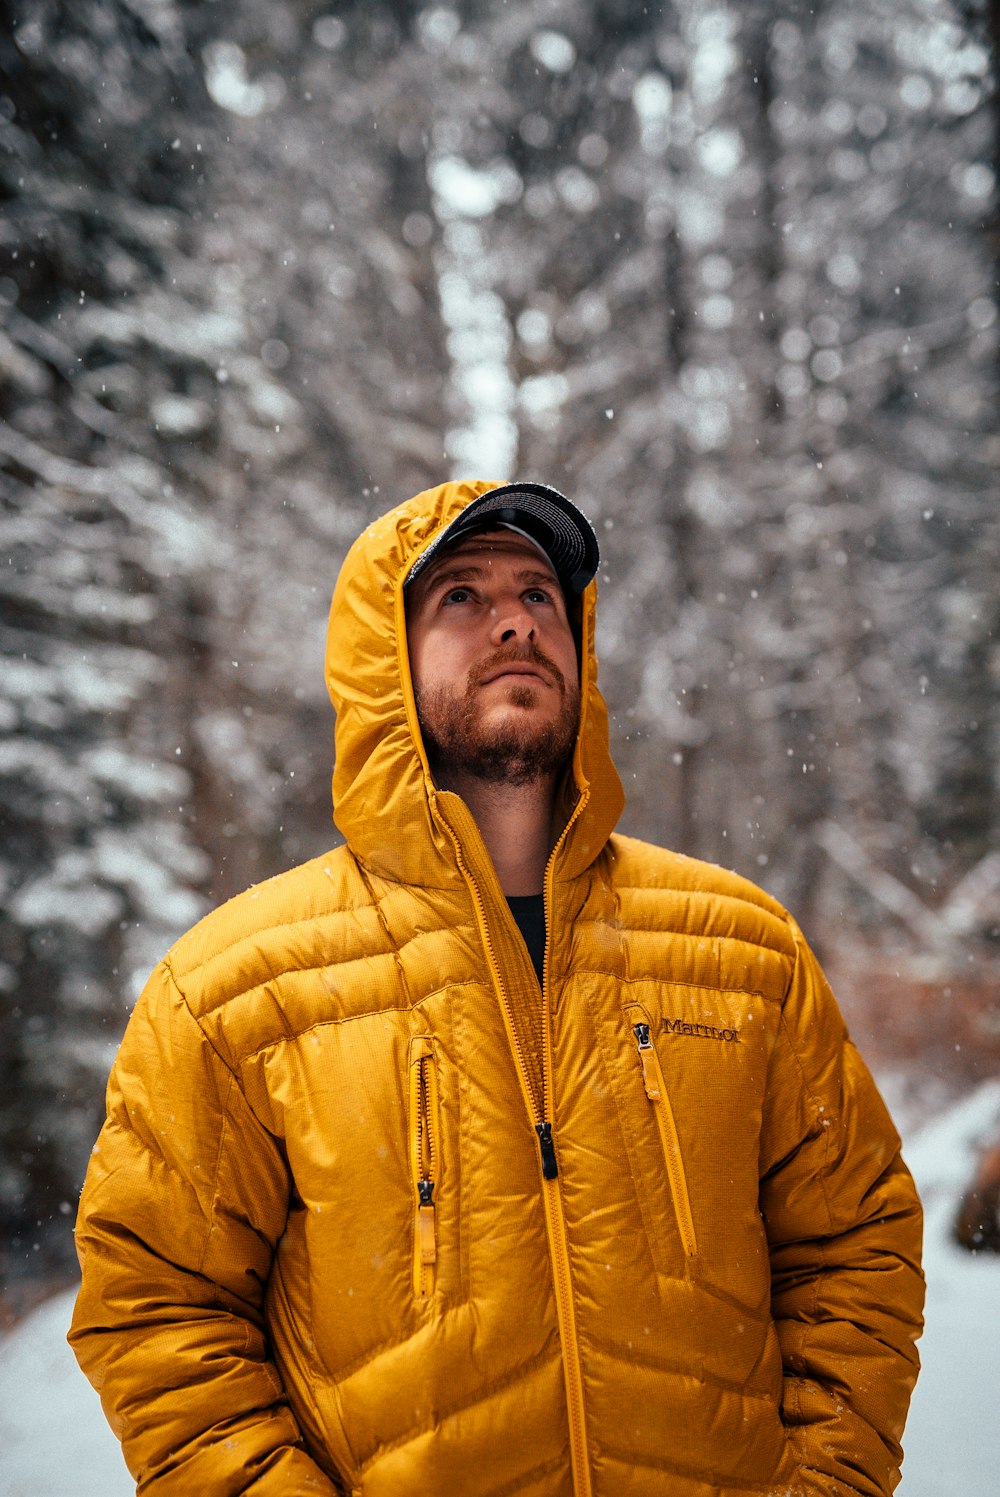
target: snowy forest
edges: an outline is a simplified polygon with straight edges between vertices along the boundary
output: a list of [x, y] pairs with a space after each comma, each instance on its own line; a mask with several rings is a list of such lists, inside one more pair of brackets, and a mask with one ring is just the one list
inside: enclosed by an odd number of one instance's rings
[[328, 597], [344, 550], [370, 517], [445, 477], [537, 478], [571, 495], [595, 520], [603, 550], [599, 646], [616, 756], [629, 797], [624, 829], [741, 870], [791, 905], [823, 958], [857, 1040], [880, 1076], [951, 1095], [1000, 1072], [1000, 713], [1000, 606], [998, 229], [1000, 3], [995, 0], [475, 0], [0, 0], [0, 1059], [0, 1308], [12, 1315], [73, 1276], [72, 1220], [111, 1061], [137, 990], [168, 944], [214, 902], [331, 844], [332, 717], [321, 674]]

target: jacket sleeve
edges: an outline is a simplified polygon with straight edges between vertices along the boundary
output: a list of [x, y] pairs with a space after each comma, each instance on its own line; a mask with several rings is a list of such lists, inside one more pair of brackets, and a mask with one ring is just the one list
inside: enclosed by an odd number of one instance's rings
[[784, 1365], [783, 1417], [799, 1464], [799, 1489], [811, 1497], [887, 1497], [899, 1482], [902, 1428], [919, 1364], [914, 1344], [922, 1329], [923, 1283], [920, 1267], [922, 1208], [899, 1151], [899, 1139], [866, 1066], [850, 1040], [830, 989], [805, 941], [793, 926], [798, 953], [770, 1063], [761, 1150], [761, 1206], [768, 1234], [772, 1279], [772, 1304]]
[[251, 1491], [255, 1497], [331, 1497], [339, 1490], [308, 1455], [267, 1345], [263, 1306], [271, 1258], [287, 1216], [289, 1180], [279, 1145], [252, 1114], [234, 1077], [207, 1041], [164, 964], [153, 974], [131, 1018], [108, 1085], [108, 1118], [95, 1146], [83, 1192], [76, 1232], [83, 1277], [69, 1338], [80, 1364], [98, 1391], [140, 1492], [163, 1497], [200, 1492], [226, 1497]]

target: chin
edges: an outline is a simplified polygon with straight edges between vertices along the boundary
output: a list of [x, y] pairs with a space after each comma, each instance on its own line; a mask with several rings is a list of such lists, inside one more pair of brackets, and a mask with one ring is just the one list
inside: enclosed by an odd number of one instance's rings
[[515, 705], [506, 705], [483, 715], [480, 721], [480, 733], [487, 734], [503, 731], [518, 727], [531, 737], [549, 732], [555, 725], [555, 716], [550, 713], [543, 713], [532, 707], [523, 707]]

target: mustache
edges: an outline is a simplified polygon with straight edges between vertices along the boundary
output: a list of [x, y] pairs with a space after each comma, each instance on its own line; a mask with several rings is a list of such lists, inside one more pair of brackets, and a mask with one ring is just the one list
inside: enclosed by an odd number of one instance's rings
[[522, 645], [516, 644], [499, 649], [477, 669], [474, 684], [483, 684], [486, 679], [505, 666], [513, 663], [528, 664], [547, 674], [560, 689], [566, 691], [566, 680], [560, 669], [545, 653], [530, 640]]

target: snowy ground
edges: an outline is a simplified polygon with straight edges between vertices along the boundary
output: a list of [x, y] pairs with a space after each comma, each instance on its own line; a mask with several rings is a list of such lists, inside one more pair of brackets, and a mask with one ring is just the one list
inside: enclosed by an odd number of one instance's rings
[[[991, 1082], [912, 1136], [906, 1153], [927, 1209], [926, 1262], [928, 1281], [927, 1329], [922, 1345], [924, 1368], [913, 1402], [905, 1443], [907, 1458], [898, 1497], [979, 1497], [995, 1490], [1000, 1462], [1000, 1423], [995, 1410], [1000, 1381], [1000, 1260], [994, 1256], [973, 1257], [949, 1244], [948, 1229], [958, 1192], [967, 1179], [977, 1144], [1000, 1120], [1000, 1082]], [[135, 1492], [115, 1441], [104, 1423], [97, 1397], [78, 1371], [64, 1340], [73, 1296], [55, 1297], [0, 1343], [0, 1497], [115, 1497], [127, 1497]]]

